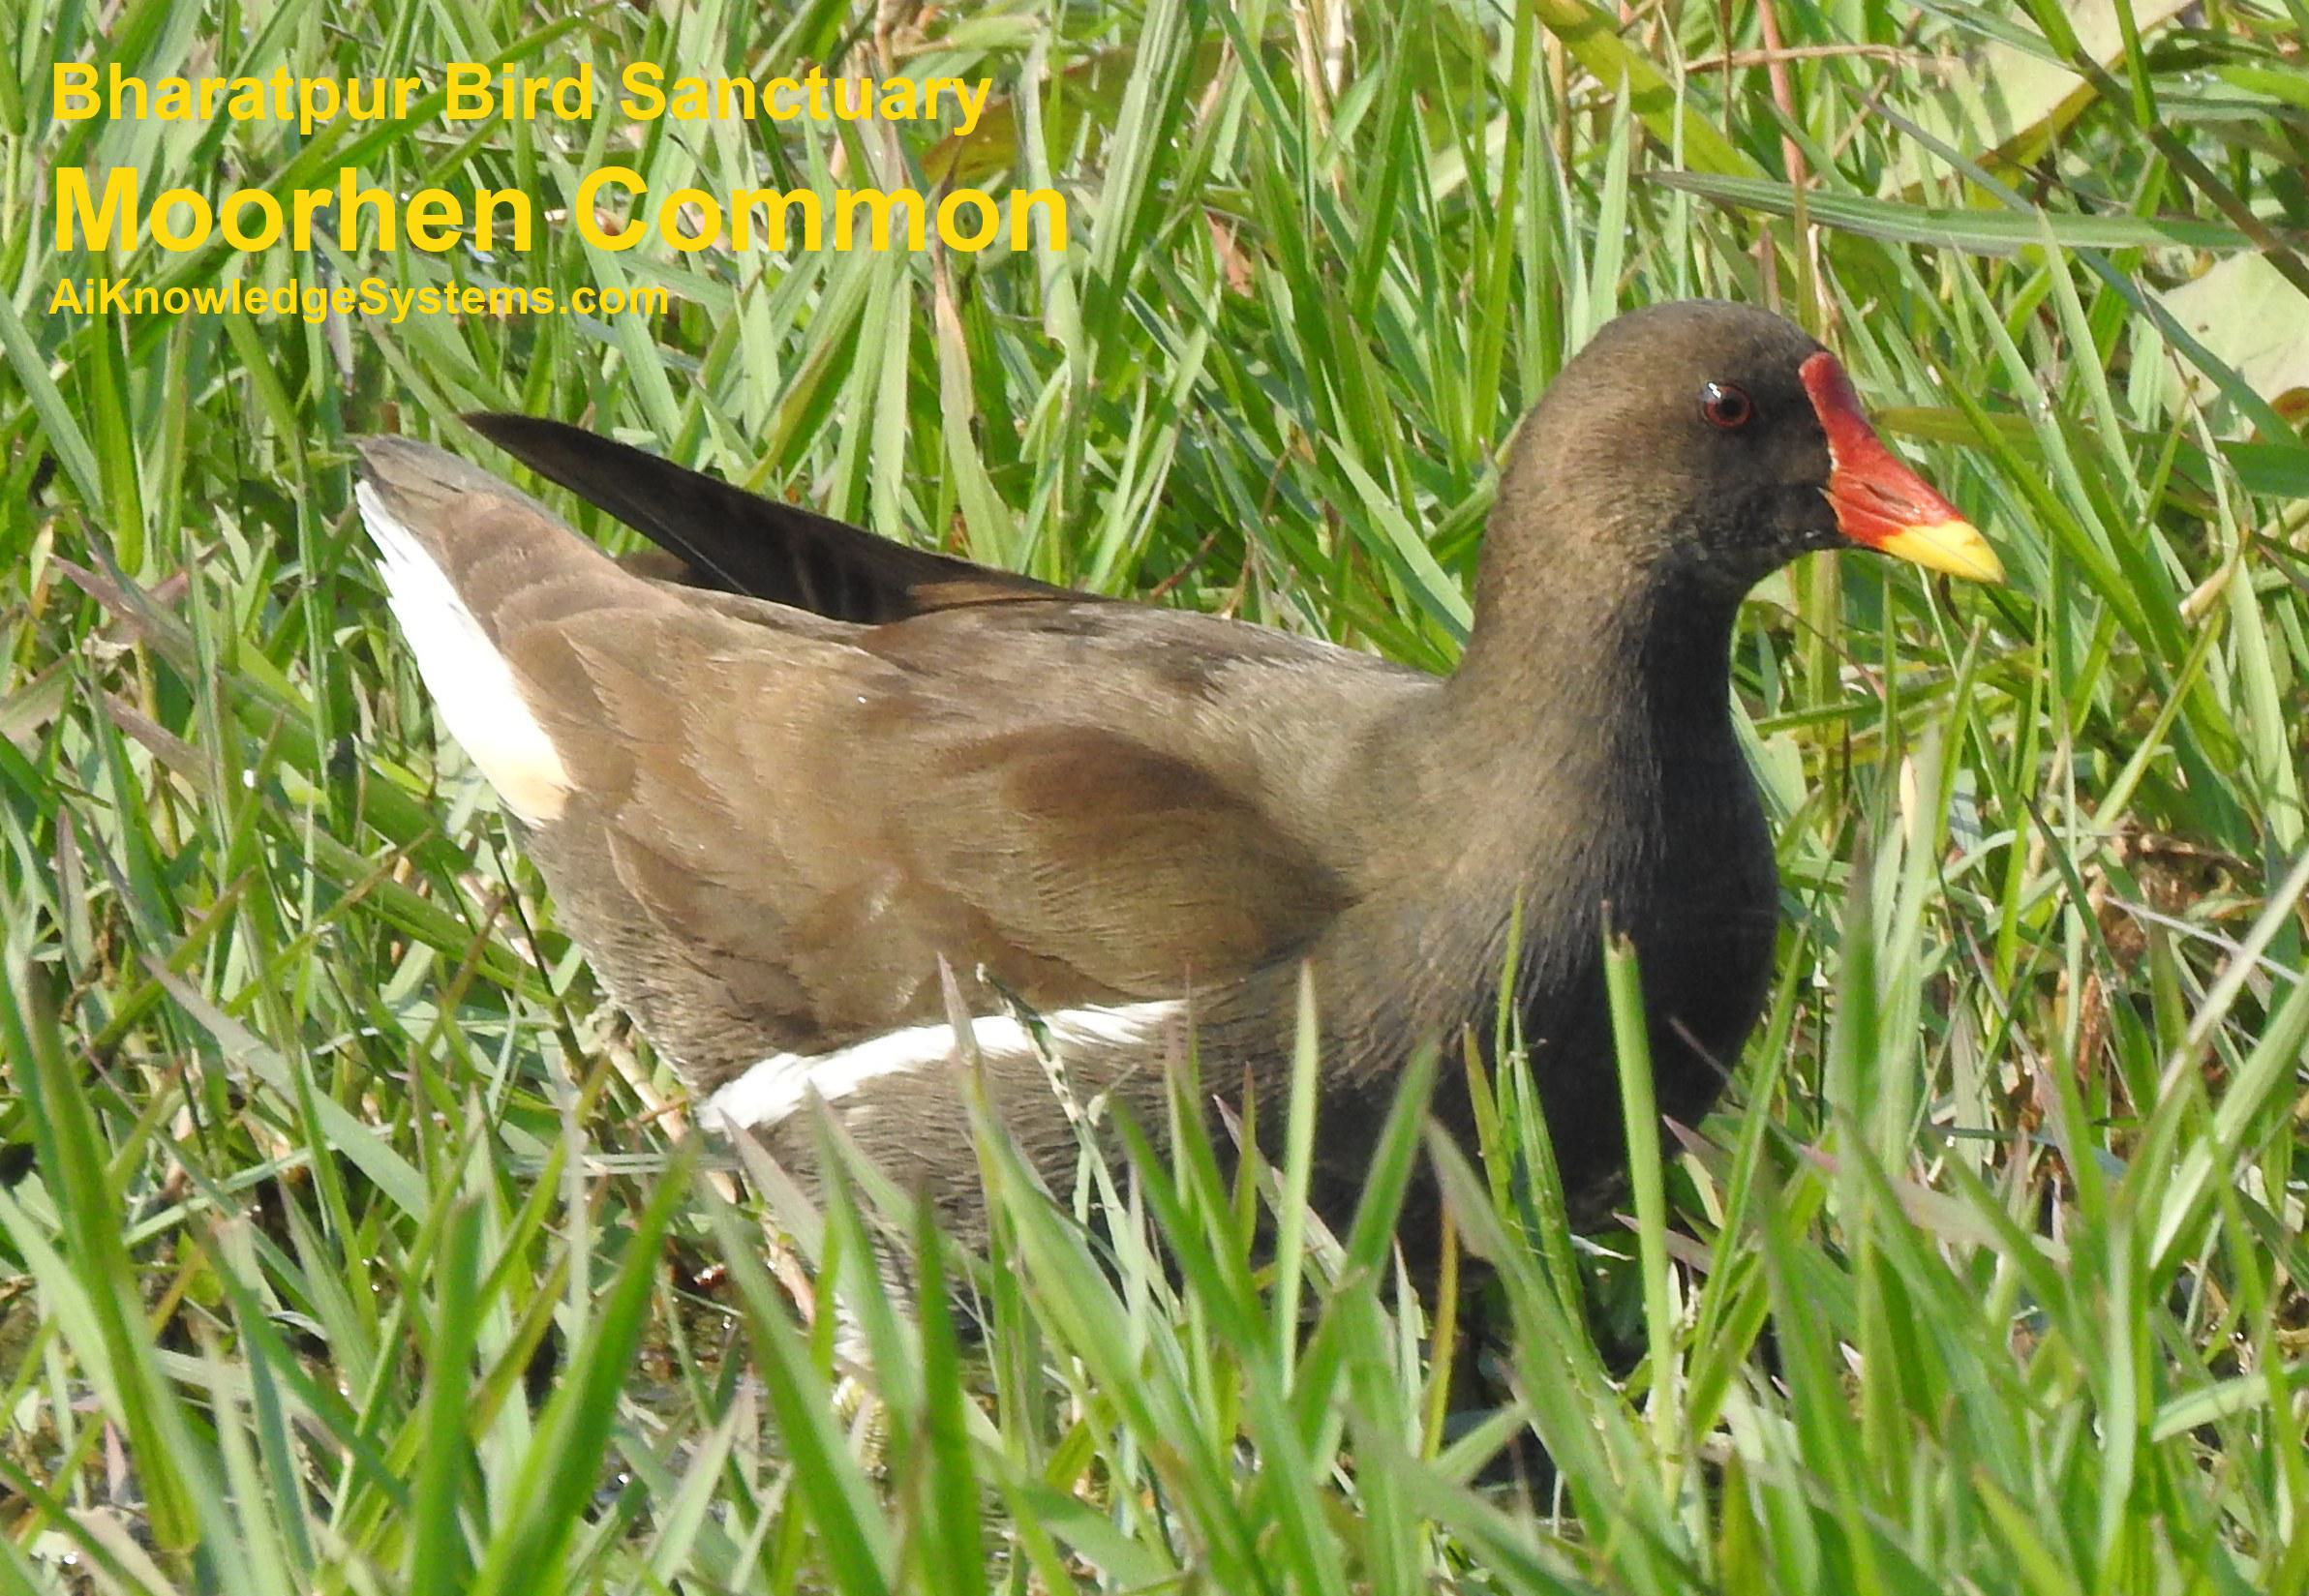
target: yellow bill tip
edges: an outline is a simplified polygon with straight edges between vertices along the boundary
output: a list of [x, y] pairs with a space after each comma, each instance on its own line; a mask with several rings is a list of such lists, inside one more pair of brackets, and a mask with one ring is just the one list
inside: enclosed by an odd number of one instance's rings
[[1872, 540], [1878, 551], [1928, 569], [1977, 582], [2001, 583], [2005, 574], [2000, 559], [1975, 527], [1960, 518], [1904, 527], [1878, 540]]

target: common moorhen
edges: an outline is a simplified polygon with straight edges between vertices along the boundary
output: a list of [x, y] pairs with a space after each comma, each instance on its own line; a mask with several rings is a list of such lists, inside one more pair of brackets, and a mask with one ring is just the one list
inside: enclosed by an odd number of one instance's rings
[[[1072, 1169], [1079, 1143], [1048, 1066], [1055, 1057], [1078, 1101], [1111, 1093], [1152, 1133], [1190, 1013], [1205, 1082], [1275, 1092], [1286, 1072], [1301, 965], [1311, 966], [1322, 1031], [1315, 1201], [1334, 1218], [1352, 1203], [1398, 1071], [1422, 1040], [1492, 1036], [1512, 914], [1523, 905], [1511, 993], [1568, 1189], [1606, 1186], [1625, 1158], [1599, 969], [1606, 926], [1631, 937], [1641, 958], [1660, 1109], [1690, 1120], [1713, 1099], [1767, 995], [1778, 896], [1771, 838], [1729, 715], [1728, 650], [1737, 606], [1754, 583], [1801, 552], [1859, 545], [1975, 580], [2001, 575], [1979, 533], [1879, 441], [1837, 358], [1780, 317], [1727, 303], [1674, 303], [1617, 318], [1565, 370], [1512, 444], [1478, 568], [1473, 639], [1449, 678], [1251, 623], [1084, 595], [899, 545], [557, 423], [473, 416], [482, 435], [660, 545], [653, 576], [621, 566], [532, 499], [439, 449], [390, 437], [364, 442], [358, 497], [398, 619], [447, 727], [497, 791], [602, 982], [725, 1127], [748, 1128], [805, 1163], [812, 1141], [794, 1111], [814, 1091], [881, 1166], [972, 1229], [980, 1189], [937, 966], [963, 976], [990, 1100], [1027, 1153], [1056, 1179]], [[1468, 1102], [1446, 1083], [1436, 1111], [1466, 1133]]]

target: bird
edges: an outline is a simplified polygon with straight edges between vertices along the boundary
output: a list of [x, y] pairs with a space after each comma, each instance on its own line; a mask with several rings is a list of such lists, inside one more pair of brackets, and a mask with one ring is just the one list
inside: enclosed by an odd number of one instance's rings
[[[813, 1168], [813, 1101], [887, 1174], [965, 1237], [986, 1225], [962, 1059], [1024, 1158], [1061, 1190], [1080, 1154], [1084, 1103], [1109, 1102], [1160, 1140], [1174, 1067], [1193, 1049], [1214, 1119], [1237, 1084], [1278, 1125], [1305, 979], [1320, 1031], [1311, 1205], [1336, 1223], [1352, 1212], [1397, 1082], [1423, 1044], [1491, 1039], [1504, 1007], [1526, 1051], [1565, 1190], [1578, 1205], [1623, 1179], [1627, 1153], [1601, 967], [1607, 936], [1636, 950], [1659, 1113], [1691, 1124], [1716, 1100], [1769, 994], [1780, 899], [1771, 832], [1731, 717], [1730, 646], [1739, 604], [1757, 582], [1804, 552], [1861, 548], [1967, 580], [2001, 581], [2000, 560], [1974, 526], [1883, 444], [1837, 356], [1787, 319], [1732, 302], [1681, 300], [1618, 316], [1567, 363], [1510, 440], [1476, 567], [1469, 641], [1448, 676], [1224, 616], [1074, 591], [890, 540], [558, 422], [494, 413], [466, 420], [512, 458], [645, 534], [655, 547], [622, 563], [506, 482], [437, 447], [392, 435], [360, 441], [356, 498], [398, 625], [442, 724], [489, 784], [604, 989], [690, 1089], [702, 1122]], [[1474, 1120], [1463, 1070], [1439, 1070], [1430, 1113], [1466, 1141]], [[968, 1012], [964, 1041], [941, 968]]]

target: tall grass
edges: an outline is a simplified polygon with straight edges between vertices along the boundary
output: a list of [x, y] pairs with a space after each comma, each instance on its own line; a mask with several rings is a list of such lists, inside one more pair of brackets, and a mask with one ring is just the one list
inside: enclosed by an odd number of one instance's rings
[[[566, 15], [502, 0], [254, 7], [25, 0], [2, 93], [0, 909], [0, 1580], [112, 1591], [834, 1589], [2273, 1591], [2308, 1589], [2301, 1144], [2308, 448], [2299, 437], [2309, 107], [2298, 0], [1904, 6], [1373, 6], [604, 7]], [[574, 418], [898, 536], [1104, 590], [1234, 613], [1442, 669], [1454, 657], [1502, 440], [1570, 351], [1620, 309], [1697, 293], [1776, 304], [1838, 346], [1887, 430], [1999, 545], [2011, 587], [1960, 590], [1868, 560], [1809, 560], [1759, 591], [1737, 636], [1739, 696], [1780, 840], [1786, 913], [1777, 995], [1721, 1111], [1637, 1175], [1628, 1228], [1570, 1236], [1522, 1069], [1481, 1080], [1483, 1157], [1427, 1141], [1420, 1094], [1459, 1048], [1410, 1070], [1361, 1213], [1334, 1237], [1297, 1205], [1304, 1155], [1230, 1180], [1197, 1135], [1048, 1194], [982, 1125], [993, 1242], [972, 1259], [899, 1212], [926, 1290], [890, 1302], [866, 1238], [886, 1194], [863, 1169], [815, 1216], [691, 1153], [670, 1078], [617, 1021], [421, 692], [349, 513], [348, 434], [397, 428], [490, 458], [452, 417], [479, 407]], [[46, 196], [56, 166], [138, 164], [147, 187], [310, 186], [349, 161], [383, 187], [521, 185], [558, 205], [576, 172], [616, 157], [669, 188], [951, 180], [1063, 189], [1071, 248], [973, 256], [603, 254], [558, 226], [531, 253], [55, 256]], [[430, 103], [388, 128], [51, 122], [53, 58], [167, 72], [413, 73], [449, 58], [768, 74], [809, 59], [997, 81], [996, 105], [972, 138], [732, 125], [442, 125]], [[147, 283], [664, 285], [665, 316], [294, 321], [48, 314], [53, 283], [107, 271]], [[1478, 1358], [1402, 1297], [1387, 1250], [1393, 1203], [1431, 1159], [1508, 1329]], [[764, 1244], [773, 1216], [818, 1269], [814, 1321], [795, 1312]], [[1262, 1210], [1301, 1244], [1274, 1270], [1252, 1242]], [[836, 1295], [872, 1359], [836, 1362]]]

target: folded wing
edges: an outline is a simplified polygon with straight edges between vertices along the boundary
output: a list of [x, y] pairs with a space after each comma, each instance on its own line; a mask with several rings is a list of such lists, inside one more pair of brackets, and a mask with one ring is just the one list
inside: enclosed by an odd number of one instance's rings
[[[1293, 955], [1357, 893], [1346, 864], [1357, 852], [1307, 797], [1319, 761], [1248, 726], [1265, 687], [1297, 679], [1321, 645], [1188, 615], [1090, 601], [1045, 588], [1039, 603], [934, 604], [984, 577], [997, 592], [1010, 579], [896, 546], [815, 516], [795, 525], [846, 564], [835, 611], [913, 604], [905, 617], [873, 626], [755, 597], [672, 587], [626, 572], [525, 496], [441, 451], [400, 438], [366, 442], [359, 503], [380, 550], [393, 606], [445, 722], [521, 823], [567, 929], [655, 1043], [710, 1087], [773, 1053], [819, 1056], [941, 1018], [937, 959], [1043, 1013], [1125, 1005], [1217, 989]], [[755, 515], [752, 588], [819, 557], [793, 556], [780, 516]], [[662, 516], [694, 528], [705, 497]], [[878, 566], [851, 539], [896, 551]]]

